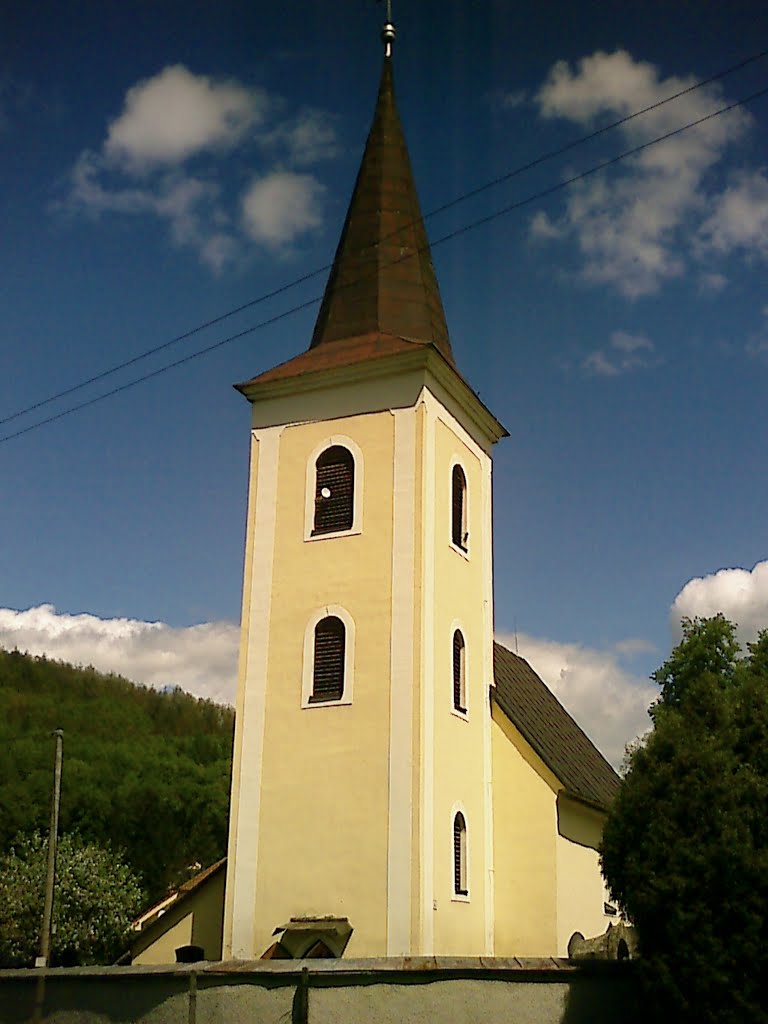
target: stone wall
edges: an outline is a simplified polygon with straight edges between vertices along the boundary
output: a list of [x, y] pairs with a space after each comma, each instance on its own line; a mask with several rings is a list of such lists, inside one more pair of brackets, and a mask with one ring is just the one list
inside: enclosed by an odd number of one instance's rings
[[633, 962], [575, 964], [565, 960], [391, 958], [380, 960], [293, 961], [209, 963], [168, 967], [127, 967], [0, 971], [0, 1024], [26, 1024], [31, 1021], [63, 1024], [235, 1024], [241, 1020], [260, 1024], [370, 1024], [478, 1024], [482, 1022], [525, 1024], [607, 1024], [620, 1016], [623, 1024], [639, 1022]]

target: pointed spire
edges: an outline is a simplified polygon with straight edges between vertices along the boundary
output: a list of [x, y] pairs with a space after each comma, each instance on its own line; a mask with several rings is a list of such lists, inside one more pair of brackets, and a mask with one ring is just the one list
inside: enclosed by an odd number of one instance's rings
[[446, 322], [402, 128], [395, 102], [391, 54], [395, 31], [389, 18], [382, 32], [385, 57], [373, 121], [310, 347], [377, 334], [435, 346], [453, 364], [453, 359]]
[[391, 0], [386, 0], [386, 21], [382, 29], [381, 37], [384, 44], [386, 58], [391, 58], [392, 54], [392, 48], [396, 35], [395, 25], [392, 22], [392, 15]]

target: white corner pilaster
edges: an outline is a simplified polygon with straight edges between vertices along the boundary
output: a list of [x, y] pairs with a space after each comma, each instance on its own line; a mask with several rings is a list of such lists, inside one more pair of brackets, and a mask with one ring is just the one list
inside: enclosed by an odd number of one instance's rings
[[416, 471], [416, 408], [394, 410], [393, 522], [390, 717], [387, 906], [387, 956], [411, 955], [412, 821], [414, 640]]
[[248, 610], [241, 627], [243, 632], [239, 684], [243, 691], [240, 705], [242, 720], [239, 724], [239, 791], [234, 829], [235, 864], [230, 866], [229, 882], [233, 889], [231, 907], [231, 956], [236, 959], [251, 959], [258, 953], [254, 949], [255, 912], [259, 843], [259, 826], [272, 586], [276, 516], [280, 434], [284, 427], [278, 426], [253, 431], [257, 462], [255, 496], [248, 530], [251, 535], [250, 565], [245, 568], [250, 593], [244, 596], [244, 605]]
[[421, 397], [424, 409], [422, 524], [422, 548], [423, 580], [421, 618], [422, 623], [421, 708], [421, 722], [420, 743], [422, 759], [420, 809], [421, 943], [420, 955], [432, 956], [434, 948], [434, 885], [435, 703], [434, 694], [435, 576], [436, 454], [435, 450], [436, 438], [437, 403], [425, 387]]
[[[487, 454], [482, 461], [483, 470], [482, 481], [482, 549], [484, 590], [483, 601], [483, 677], [487, 688], [494, 684], [493, 653], [493, 585], [492, 462]], [[495, 918], [492, 765], [492, 742], [490, 702], [486, 691], [483, 707], [484, 749], [483, 769], [484, 819], [485, 831], [484, 840], [485, 862], [485, 944], [487, 956], [493, 956], [495, 947]]]

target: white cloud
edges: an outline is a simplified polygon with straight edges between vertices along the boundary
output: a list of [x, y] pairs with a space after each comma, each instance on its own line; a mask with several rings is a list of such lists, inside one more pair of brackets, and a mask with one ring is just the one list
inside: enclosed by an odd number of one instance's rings
[[186, 175], [183, 171], [167, 171], [155, 176], [151, 183], [126, 186], [105, 185], [103, 177], [103, 161], [99, 155], [86, 150], [78, 160], [72, 172], [70, 194], [67, 205], [70, 209], [80, 210], [97, 217], [105, 213], [148, 214], [158, 217], [168, 224], [174, 244], [195, 248], [203, 263], [217, 272], [236, 255], [238, 245], [236, 239], [216, 225], [226, 219], [219, 207], [220, 188], [212, 182]]
[[126, 92], [123, 112], [109, 124], [105, 150], [106, 157], [137, 173], [154, 164], [178, 163], [203, 150], [236, 144], [251, 126], [263, 119], [268, 105], [266, 94], [262, 90], [250, 89], [231, 81], [216, 81], [207, 76], [194, 74], [181, 64], [165, 67], [153, 77], [140, 81]]
[[31, 83], [16, 76], [4, 68], [0, 67], [0, 132], [7, 130], [25, 111], [30, 105], [34, 97], [34, 89]]
[[533, 239], [540, 240], [550, 240], [562, 238], [566, 234], [566, 230], [562, 227], [557, 225], [548, 215], [545, 211], [537, 211], [530, 220], [530, 232]]
[[[520, 634], [517, 639], [518, 653], [527, 660], [609, 761], [617, 767], [621, 765], [626, 745], [651, 727], [646, 709], [658, 695], [657, 687], [626, 669], [621, 663], [620, 655], [639, 652], [638, 639], [624, 642], [631, 644], [631, 651], [622, 650], [622, 645], [617, 645], [614, 650], [602, 651], [576, 644], [564, 643]], [[497, 639], [511, 650], [515, 650], [515, 639], [501, 634]]]
[[[576, 240], [582, 255], [584, 280], [611, 285], [630, 299], [655, 292], [663, 282], [685, 273], [686, 234], [692, 220], [700, 219], [707, 199], [705, 176], [722, 159], [729, 144], [740, 137], [752, 119], [741, 109], [714, 119], [625, 160], [613, 170], [570, 187], [564, 214], [555, 226]], [[544, 118], [564, 117], [587, 129], [596, 120], [619, 119], [695, 84], [692, 76], [662, 78], [657, 68], [621, 50], [608, 54], [600, 51], [579, 61], [574, 71], [564, 60], [554, 65], [535, 99]], [[724, 103], [720, 87], [713, 83], [626, 123], [616, 130], [628, 149], [704, 116]]]
[[528, 96], [527, 91], [522, 89], [507, 93], [503, 93], [500, 98], [500, 102], [501, 106], [507, 109], [516, 109], [526, 104], [528, 100]]
[[749, 355], [760, 358], [768, 357], [768, 306], [762, 308], [763, 321], [758, 330], [751, 335], [747, 341], [746, 350]]
[[338, 156], [339, 148], [335, 119], [326, 112], [314, 109], [306, 109], [299, 112], [295, 119], [286, 121], [278, 126], [270, 133], [264, 136], [263, 144], [270, 148], [283, 148], [288, 163], [294, 166], [306, 166]]
[[200, 240], [199, 253], [201, 261], [217, 273], [221, 272], [225, 266], [233, 262], [240, 248], [238, 241], [220, 230]]
[[605, 350], [599, 349], [593, 351], [586, 356], [582, 363], [582, 367], [589, 375], [609, 377], [618, 375], [622, 372], [618, 366], [614, 364], [606, 354]]
[[[164, 623], [121, 618], [104, 619], [88, 614], [60, 613], [50, 604], [21, 611], [0, 607], [0, 647], [24, 651], [123, 675], [136, 682], [158, 688], [174, 684], [195, 695], [229, 703], [234, 702], [239, 629], [235, 623], [215, 622], [186, 627], [172, 627]], [[619, 767], [625, 746], [649, 728], [647, 708], [657, 695], [657, 688], [622, 665], [622, 659], [654, 650], [651, 644], [640, 638], [628, 638], [607, 651], [520, 634], [516, 639], [502, 633], [496, 638], [528, 661], [608, 759]], [[768, 561], [762, 561], [750, 571], [732, 567], [687, 582], [671, 606], [671, 621], [678, 631], [681, 616], [709, 616], [721, 612], [738, 624], [741, 642], [754, 640], [759, 629], [768, 628]]]
[[[56, 208], [97, 217], [106, 215], [151, 216], [166, 224], [173, 244], [193, 249], [203, 263], [218, 273], [238, 258], [248, 243], [256, 242], [271, 249], [294, 244], [301, 234], [322, 224], [321, 196], [324, 188], [313, 175], [285, 171], [285, 166], [306, 166], [334, 157], [338, 150], [335, 120], [320, 109], [306, 109], [287, 114], [285, 101], [231, 80], [220, 81], [194, 73], [178, 63], [128, 89], [121, 114], [110, 123], [100, 150], [83, 150], [71, 171], [67, 199]], [[238, 146], [242, 150], [236, 163], [222, 164], [221, 151]], [[242, 191], [244, 165], [259, 173], [243, 196]], [[193, 174], [188, 161], [195, 157]]]
[[639, 351], [648, 350], [653, 351], [654, 345], [649, 339], [642, 335], [635, 335], [621, 330], [613, 332], [611, 339], [611, 345], [617, 350], [628, 355], [637, 353]]
[[7, 75], [0, 74], [0, 133], [8, 128], [10, 123], [10, 119], [7, 112], [9, 106], [8, 97], [10, 89], [10, 81]]
[[52, 605], [46, 604], [23, 611], [0, 609], [0, 646], [77, 664], [90, 665], [101, 671], [120, 674], [135, 682], [158, 688], [176, 684], [189, 693], [221, 702], [234, 703], [239, 627], [228, 622], [216, 622], [186, 627], [173, 627], [161, 622], [147, 622], [125, 618], [103, 619], [92, 615], [59, 613]]
[[82, 209], [95, 216], [107, 211], [126, 213], [142, 213], [154, 208], [154, 194], [145, 188], [137, 187], [114, 189], [107, 189], [101, 182], [102, 161], [99, 155], [89, 150], [84, 150], [79, 156], [71, 172], [71, 186], [66, 206], [72, 209]]
[[[59, 613], [52, 605], [46, 604], [21, 611], [0, 607], [0, 648], [14, 649], [120, 674], [135, 682], [158, 688], [174, 684], [197, 696], [228, 703], [234, 703], [240, 627], [230, 622], [213, 622], [185, 627], [172, 627], [164, 623], [122, 618], [105, 619], [89, 614]], [[644, 641], [633, 637], [605, 651], [523, 635], [517, 637], [520, 656], [525, 657], [611, 762], [620, 765], [625, 744], [648, 729], [647, 707], [656, 695], [656, 688], [623, 667], [620, 659], [653, 649]], [[514, 651], [515, 639], [500, 634], [498, 640]], [[768, 563], [765, 563], [765, 587], [768, 592]]]
[[243, 227], [253, 240], [269, 245], [281, 245], [292, 242], [298, 234], [319, 226], [322, 222], [320, 202], [324, 189], [314, 176], [284, 171], [276, 171], [266, 176], [254, 179], [242, 197], [242, 213]]
[[740, 173], [718, 198], [710, 215], [700, 229], [700, 239], [705, 249], [712, 249], [726, 254], [738, 249], [768, 259], [768, 178], [764, 172]]
[[630, 657], [635, 655], [653, 653], [656, 649], [655, 645], [643, 638], [631, 637], [614, 644], [614, 649], [618, 654]]
[[741, 568], [725, 568], [703, 577], [693, 578], [682, 589], [673, 602], [670, 613], [673, 628], [679, 633], [680, 620], [683, 616], [694, 617], [707, 617], [721, 612], [738, 626], [738, 637], [742, 643], [755, 640], [759, 630], [768, 628], [768, 560], [756, 564], [751, 571]]
[[655, 346], [652, 341], [643, 335], [618, 330], [613, 332], [607, 347], [590, 352], [582, 361], [582, 369], [589, 374], [597, 376], [617, 376], [638, 369], [656, 365], [658, 361], [654, 354]]
[[728, 285], [728, 278], [721, 273], [715, 272], [704, 272], [700, 275], [699, 282], [701, 291], [705, 293], [719, 293]]

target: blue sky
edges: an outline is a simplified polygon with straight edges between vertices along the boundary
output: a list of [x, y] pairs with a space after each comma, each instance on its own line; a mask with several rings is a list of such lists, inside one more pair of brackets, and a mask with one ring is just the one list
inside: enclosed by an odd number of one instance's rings
[[[433, 249], [454, 349], [461, 370], [511, 432], [495, 458], [495, 580], [497, 633], [518, 633], [520, 648], [605, 747], [616, 747], [637, 730], [650, 691], [642, 682], [668, 651], [675, 616], [724, 609], [749, 632], [768, 622], [766, 424], [768, 373], [768, 95]], [[365, 0], [285, 0], [279, 5], [157, 1], [128, 5], [103, 2], [8, 4], [0, 49], [0, 282], [0, 420], [327, 264], [332, 257], [370, 120], [380, 69], [382, 7]], [[0, 643], [117, 668], [148, 682], [176, 681], [197, 692], [228, 696], [240, 597], [249, 425], [247, 404], [230, 386], [307, 348], [316, 305], [109, 399], [5, 442], [6, 436], [322, 294], [323, 274], [88, 388], [0, 425]], [[396, 0], [395, 86], [424, 212], [736, 63], [768, 46], [768, 9], [760, 3], [696, 4], [679, 1], [533, 5]], [[434, 240], [768, 85], [766, 58], [427, 220]]]

